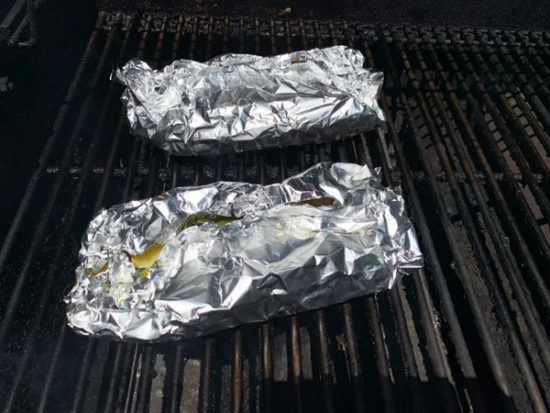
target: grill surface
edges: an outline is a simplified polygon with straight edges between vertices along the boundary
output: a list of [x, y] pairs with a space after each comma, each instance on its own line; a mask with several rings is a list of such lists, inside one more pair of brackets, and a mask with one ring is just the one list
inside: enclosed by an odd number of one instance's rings
[[[38, 412], [315, 411], [438, 411], [547, 411], [550, 401], [550, 348], [547, 337], [550, 318], [550, 294], [548, 290], [550, 195], [550, 149], [549, 34], [541, 32], [370, 26], [359, 23], [149, 15], [134, 18], [124, 14], [101, 13], [20, 204], [0, 241], [0, 314], [0, 399], [2, 411]], [[275, 182], [323, 160], [353, 161], [382, 167], [384, 182], [403, 191], [427, 261], [426, 269], [404, 279], [391, 291], [327, 309], [227, 331], [203, 339], [157, 345], [127, 344], [79, 337], [66, 327], [62, 298], [73, 283], [80, 237], [90, 219], [103, 206], [156, 194], [178, 185], [199, 185], [221, 179], [268, 183]], [[342, 43], [361, 49], [370, 65], [386, 73], [386, 86], [380, 100], [388, 120], [387, 135], [378, 131], [331, 144], [208, 158], [174, 158], [129, 135], [119, 100], [122, 87], [106, 80], [111, 69], [136, 55], [160, 67], [180, 57], [202, 60], [230, 51], [269, 54]]]

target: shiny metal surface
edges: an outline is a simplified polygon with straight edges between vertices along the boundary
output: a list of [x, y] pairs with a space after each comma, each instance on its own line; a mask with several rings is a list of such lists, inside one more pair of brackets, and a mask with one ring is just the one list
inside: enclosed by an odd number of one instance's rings
[[132, 133], [150, 139], [158, 146], [174, 154], [184, 155], [220, 153], [323, 142], [349, 136], [355, 132], [368, 130], [383, 123], [384, 116], [377, 103], [376, 98], [383, 81], [383, 74], [363, 68], [364, 58], [360, 52], [343, 45], [266, 57], [244, 54], [226, 54], [203, 63], [190, 60], [177, 60], [160, 71], [154, 70], [144, 61], [133, 59], [115, 73], [115, 77], [127, 87], [122, 96]]
[[[319, 164], [278, 184], [263, 186], [249, 183], [219, 182], [205, 186], [177, 188], [152, 198], [121, 204], [100, 212], [92, 221], [83, 239], [76, 284], [66, 298], [69, 325], [82, 334], [104, 335], [127, 339], [150, 340], [179, 336], [192, 337], [239, 325], [335, 304], [360, 296], [391, 288], [400, 274], [423, 266], [413, 226], [405, 215], [402, 197], [381, 185], [375, 172], [368, 167], [349, 163], [326, 163]], [[163, 246], [157, 259], [149, 268], [136, 268], [132, 259], [154, 246]], [[212, 221], [214, 216], [237, 217], [224, 225]]]

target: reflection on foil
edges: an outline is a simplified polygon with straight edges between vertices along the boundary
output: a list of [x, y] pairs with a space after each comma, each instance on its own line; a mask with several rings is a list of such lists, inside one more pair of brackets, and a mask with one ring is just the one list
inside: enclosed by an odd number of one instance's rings
[[136, 59], [130, 61], [115, 73], [115, 77], [126, 86], [122, 99], [125, 105], [131, 130], [137, 135], [150, 139], [164, 150], [180, 155], [211, 154], [311, 143], [319, 143], [349, 136], [354, 133], [371, 129], [382, 124], [384, 116], [376, 101], [377, 95], [383, 81], [383, 74], [363, 68], [364, 58], [359, 51], [342, 46], [327, 47], [269, 57], [240, 54], [225, 54], [204, 63], [187, 60], [177, 60], [161, 71], [153, 70], [144, 62]]
[[246, 323], [250, 323], [339, 303], [360, 296], [391, 288], [400, 274], [421, 267], [422, 261], [413, 226], [404, 213], [404, 203], [401, 196], [381, 185], [378, 178], [370, 168], [349, 163], [321, 163], [280, 183], [264, 186], [246, 183], [222, 182], [196, 187], [176, 188], [153, 198], [116, 205], [99, 213], [92, 221], [83, 239], [76, 284], [66, 298], [68, 319], [71, 327], [83, 334], [114, 336], [120, 339], [154, 340], [171, 337], [193, 337]]

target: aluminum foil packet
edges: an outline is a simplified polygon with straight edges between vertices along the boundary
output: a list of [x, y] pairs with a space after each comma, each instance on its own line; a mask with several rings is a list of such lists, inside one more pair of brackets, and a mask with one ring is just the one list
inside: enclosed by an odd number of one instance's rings
[[383, 82], [383, 74], [363, 68], [364, 58], [361, 52], [344, 46], [336, 46], [327, 48], [296, 52], [270, 57], [241, 54], [226, 54], [203, 63], [190, 60], [177, 60], [160, 71], [154, 70], [145, 62], [134, 59], [113, 74], [126, 88], [122, 96], [131, 130], [135, 134], [149, 139], [164, 150], [177, 155], [206, 155], [312, 143], [321, 143], [369, 130], [383, 123], [384, 117], [376, 99]]
[[391, 288], [401, 274], [422, 267], [422, 258], [413, 226], [405, 214], [403, 197], [381, 185], [377, 176], [369, 167], [348, 163], [321, 163], [280, 183], [265, 186], [238, 182], [219, 182], [205, 186], [177, 188], [152, 198], [116, 205], [99, 213], [92, 221], [84, 236], [80, 256], [81, 265], [76, 269], [76, 284], [65, 298], [69, 325], [81, 334], [151, 341], [167, 338], [194, 337], [237, 326], [340, 303], [353, 298]]

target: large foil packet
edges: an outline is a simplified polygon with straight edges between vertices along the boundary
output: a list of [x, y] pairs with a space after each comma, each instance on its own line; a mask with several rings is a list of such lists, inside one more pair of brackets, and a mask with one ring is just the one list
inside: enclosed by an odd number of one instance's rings
[[149, 139], [164, 150], [177, 155], [206, 155], [312, 143], [321, 143], [369, 130], [383, 123], [384, 116], [376, 101], [384, 74], [363, 68], [364, 56], [358, 51], [341, 45], [327, 48], [296, 52], [270, 57], [241, 54], [226, 54], [203, 63], [190, 60], [177, 60], [161, 71], [153, 70], [145, 62], [134, 59], [115, 72], [115, 77], [127, 87], [122, 96], [131, 130], [135, 134]]
[[265, 186], [238, 182], [220, 182], [204, 186], [176, 188], [153, 198], [116, 205], [99, 213], [92, 221], [83, 238], [76, 284], [65, 298], [69, 325], [81, 334], [151, 341], [171, 337], [193, 337], [236, 326], [336, 304], [357, 297], [391, 288], [400, 274], [422, 267], [422, 258], [413, 226], [405, 214], [403, 197], [381, 185], [377, 176], [369, 167], [348, 163], [321, 163], [280, 183]]

